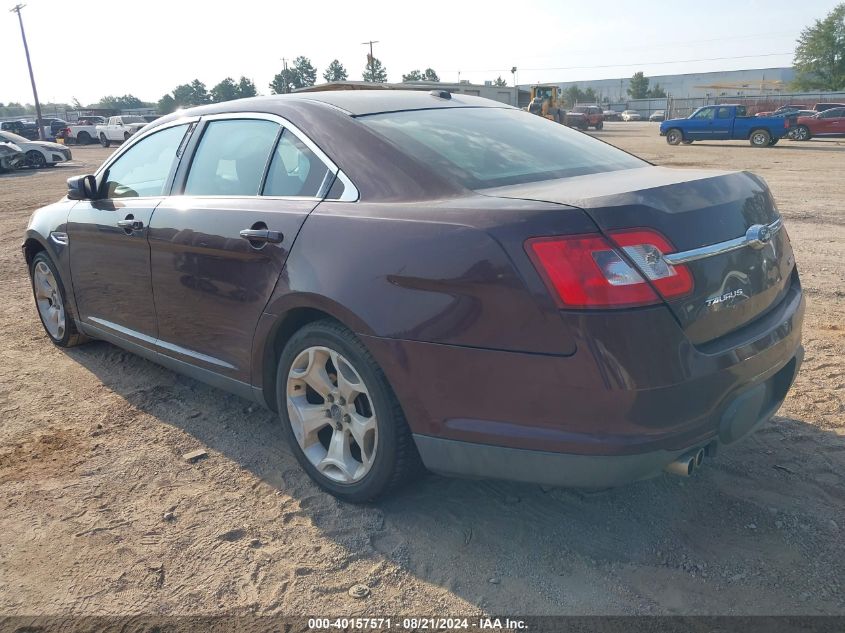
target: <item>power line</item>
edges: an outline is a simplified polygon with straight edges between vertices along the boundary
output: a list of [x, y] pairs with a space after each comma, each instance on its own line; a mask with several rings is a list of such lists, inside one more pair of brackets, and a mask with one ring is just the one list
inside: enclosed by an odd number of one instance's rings
[[[537, 67], [533, 68], [519, 67], [523, 71], [577, 70], [594, 69], [663, 65], [683, 63], [689, 63], [709, 61], [720, 61], [751, 58], [793, 55], [793, 51], [783, 53], [773, 53], [749, 55], [719, 57], [678, 60], [641, 62], [620, 64], [614, 64], [583, 66], [549, 67]], [[465, 70], [462, 72], [500, 72], [510, 70], [505, 68], [497, 68], [495, 69], [485, 69]], [[454, 70], [445, 72], [456, 72]]]
[[21, 14], [21, 9], [26, 6], [23, 4], [18, 4], [9, 11], [18, 15], [23, 44], [32, 88], [36, 111], [36, 123], [38, 131], [38, 138], [44, 140], [43, 124], [40, 104], [37, 92], [36, 85], [32, 68], [28, 46]]

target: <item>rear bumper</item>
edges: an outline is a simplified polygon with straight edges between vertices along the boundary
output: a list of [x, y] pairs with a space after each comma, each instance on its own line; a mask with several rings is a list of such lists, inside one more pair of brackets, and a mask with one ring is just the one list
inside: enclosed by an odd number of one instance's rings
[[775, 374], [736, 395], [723, 406], [714, 426], [714, 434], [686, 447], [672, 450], [661, 449], [626, 455], [589, 455], [532, 450], [453, 440], [417, 434], [414, 438], [423, 462], [429, 470], [443, 475], [476, 478], [502, 479], [555, 486], [582, 488], [602, 488], [618, 486], [658, 475], [672, 461], [695, 448], [706, 447], [710, 450], [721, 444], [730, 444], [744, 437], [761, 425], [770, 420], [782, 403], [800, 368], [803, 358], [803, 347], [799, 347], [792, 359]]

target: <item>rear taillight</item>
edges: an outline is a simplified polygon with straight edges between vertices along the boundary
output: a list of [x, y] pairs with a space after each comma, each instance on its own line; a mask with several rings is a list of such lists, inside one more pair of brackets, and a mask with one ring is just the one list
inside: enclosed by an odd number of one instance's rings
[[692, 289], [692, 278], [685, 266], [671, 266], [663, 260], [662, 255], [673, 252], [674, 248], [661, 234], [645, 229], [637, 229], [610, 233], [612, 241], [637, 267], [633, 266], [601, 235], [586, 235], [534, 238], [526, 241], [526, 250], [562, 308], [617, 308], [659, 304], [660, 298], [655, 292], [655, 288], [666, 300], [689, 294]]

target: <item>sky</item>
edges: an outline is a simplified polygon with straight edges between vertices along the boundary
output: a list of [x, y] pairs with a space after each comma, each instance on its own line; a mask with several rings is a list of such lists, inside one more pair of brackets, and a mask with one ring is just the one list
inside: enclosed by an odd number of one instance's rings
[[[282, 60], [304, 55], [318, 68], [318, 82], [329, 62], [337, 57], [347, 69], [350, 79], [361, 80], [368, 48], [362, 42], [375, 39], [374, 52], [387, 68], [389, 81], [401, 81], [401, 75], [415, 68], [433, 67], [443, 81], [469, 80], [477, 84], [501, 75], [512, 85], [511, 67], [516, 66], [518, 84], [625, 77], [641, 70], [647, 75], [790, 66], [796, 37], [804, 27], [825, 16], [837, 3], [831, 0], [706, 0], [651, 0], [554, 2], [547, 0], [483, 1], [437, 0], [415, 3], [392, 0], [345, 1], [173, 0], [86, 0], [80, 4], [57, 0], [20, 0], [39, 96], [42, 102], [95, 102], [105, 95], [132, 94], [146, 101], [155, 101], [178, 85], [198, 78], [210, 88], [226, 76], [253, 78], [260, 94], [270, 94], [269, 83], [282, 66]], [[8, 12], [18, 0], [0, 0], [0, 103], [33, 101], [16, 14]]]

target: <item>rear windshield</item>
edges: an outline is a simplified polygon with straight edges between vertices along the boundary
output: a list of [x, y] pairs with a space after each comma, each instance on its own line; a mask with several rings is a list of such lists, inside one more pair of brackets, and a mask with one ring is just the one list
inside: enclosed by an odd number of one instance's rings
[[611, 171], [644, 167], [647, 163], [603, 142], [542, 117], [519, 110], [507, 108], [443, 108], [439, 109], [396, 112], [364, 116], [358, 119], [406, 153], [422, 161], [445, 176], [450, 176], [469, 189], [479, 189]]

